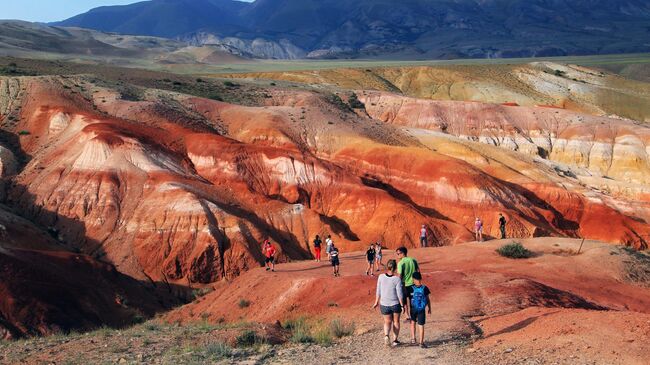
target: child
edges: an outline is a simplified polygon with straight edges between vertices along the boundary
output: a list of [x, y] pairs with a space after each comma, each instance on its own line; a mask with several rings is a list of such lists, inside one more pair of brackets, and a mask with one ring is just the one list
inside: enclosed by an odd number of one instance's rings
[[412, 344], [416, 344], [416, 323], [417, 325], [420, 339], [419, 344], [421, 348], [426, 348], [424, 341], [424, 325], [426, 320], [425, 307], [427, 310], [428, 314], [431, 314], [430, 291], [428, 287], [422, 284], [422, 276], [420, 272], [414, 272], [412, 276], [413, 282], [412, 286], [408, 287], [409, 295], [407, 296], [407, 300], [410, 309]]
[[339, 261], [339, 249], [332, 244], [330, 250], [329, 254], [332, 266], [334, 270], [334, 276], [340, 276], [339, 269], [340, 262]]
[[374, 244], [371, 244], [369, 249], [368, 249], [366, 253], [368, 264], [367, 270], [366, 271], [366, 275], [369, 275], [374, 276], [375, 258], [376, 253]]
[[265, 261], [266, 271], [270, 270], [274, 272], [274, 257], [276, 250], [268, 239], [264, 240], [264, 245], [263, 250], [266, 258]]
[[377, 242], [375, 245], [375, 249], [376, 267], [376, 271], [380, 271], [380, 266], [384, 266], [382, 262], [382, 247], [380, 242]]

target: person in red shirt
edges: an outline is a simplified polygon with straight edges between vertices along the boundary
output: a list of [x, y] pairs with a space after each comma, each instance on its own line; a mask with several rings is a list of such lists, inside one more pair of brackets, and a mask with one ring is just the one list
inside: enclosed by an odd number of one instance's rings
[[270, 240], [266, 239], [264, 242], [263, 247], [263, 254], [264, 252], [266, 258], [265, 261], [266, 271], [270, 271], [269, 270], [274, 272], [274, 256], [276, 252], [276, 250], [272, 244], [271, 244]]

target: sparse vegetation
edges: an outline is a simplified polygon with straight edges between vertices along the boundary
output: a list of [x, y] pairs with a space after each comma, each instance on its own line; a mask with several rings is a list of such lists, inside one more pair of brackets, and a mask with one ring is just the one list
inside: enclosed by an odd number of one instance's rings
[[238, 305], [240, 309], [248, 308], [250, 305], [251, 304], [250, 301], [247, 300], [242, 298], [242, 299], [239, 300]]
[[250, 330], [245, 330], [237, 337], [236, 342], [237, 347], [252, 347], [257, 345], [261, 345], [266, 343], [265, 339], [257, 335], [256, 331]]
[[336, 319], [330, 323], [329, 329], [332, 335], [337, 338], [340, 338], [352, 335], [354, 332], [355, 327], [353, 323], [346, 323], [340, 320]]
[[513, 242], [513, 243], [505, 245], [496, 250], [501, 256], [510, 258], [515, 259], [524, 259], [529, 258], [533, 256], [533, 252], [525, 248], [521, 243], [517, 242]]
[[25, 130], [22, 130], [17, 133], [20, 135], [30, 135], [31, 133], [29, 131]]
[[239, 85], [233, 82], [229, 81], [225, 81], [223, 82], [224, 86], [231, 88], [234, 87], [238, 87]]
[[229, 357], [233, 354], [233, 349], [229, 346], [219, 342], [214, 343], [207, 344], [204, 350], [205, 354], [212, 360], [217, 360]]
[[348, 99], [348, 103], [351, 108], [354, 109], [365, 109], [365, 104], [364, 104], [360, 101], [355, 93], [351, 93]]

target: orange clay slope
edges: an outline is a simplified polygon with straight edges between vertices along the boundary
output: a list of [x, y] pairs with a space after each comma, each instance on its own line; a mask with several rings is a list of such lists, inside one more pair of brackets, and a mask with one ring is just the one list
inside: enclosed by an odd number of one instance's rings
[[[645, 222], [643, 191], [617, 196], [586, 186], [569, 174], [560, 174], [548, 160], [534, 159], [522, 153], [456, 138], [450, 134], [434, 140], [423, 140], [419, 134], [342, 109], [326, 95], [303, 91], [271, 90], [268, 106], [245, 107], [175, 94], [151, 93], [142, 101], [124, 101], [114, 91], [85, 83], [94, 98], [72, 93], [62, 85], [69, 80], [50, 78], [9, 79], [23, 87], [19, 122], [9, 130], [29, 161], [12, 179], [6, 202], [43, 226], [55, 228], [63, 240], [81, 251], [115, 264], [121, 272], [142, 280], [188, 283], [209, 283], [259, 265], [262, 258], [259, 242], [269, 236], [279, 247], [281, 261], [311, 258], [310, 242], [316, 234], [332, 234], [343, 249], [359, 249], [371, 241], [380, 240], [390, 247], [416, 244], [420, 225], [428, 225], [431, 245], [446, 245], [470, 240], [474, 217], [481, 216], [486, 223], [486, 235], [497, 236], [497, 213], [502, 212], [509, 218], [508, 234], [519, 238], [546, 235], [585, 237], [644, 248], [650, 228]], [[643, 134], [645, 126], [630, 126]]]
[[[641, 276], [650, 259], [604, 243], [593, 241], [586, 241], [577, 256], [581, 240], [542, 238], [520, 241], [536, 255], [531, 259], [515, 260], [499, 256], [494, 249], [512, 241], [494, 241], [487, 243], [473, 243], [447, 247], [410, 250], [409, 254], [419, 262], [424, 283], [430, 288], [433, 312], [426, 325], [427, 341], [434, 343], [461, 338], [473, 338], [475, 350], [484, 348], [502, 352], [515, 346], [518, 352], [553, 352], [553, 358], [569, 357], [578, 345], [583, 357], [605, 363], [642, 364], [646, 356], [644, 349], [650, 338], [650, 291], [647, 287], [647, 272]], [[333, 277], [331, 267], [325, 262], [305, 262], [276, 265], [276, 272], [267, 272], [260, 268], [252, 270], [232, 281], [219, 283], [213, 292], [195, 302], [171, 312], [164, 318], [171, 322], [187, 322], [200, 321], [221, 322], [254, 321], [272, 323], [302, 317], [320, 324], [335, 319], [356, 324], [357, 333], [377, 332], [377, 344], [380, 340], [381, 319], [377, 311], [370, 308], [374, 300], [376, 279], [365, 274], [366, 264], [363, 252], [343, 253], [341, 260], [341, 277]], [[392, 250], [385, 250], [384, 261], [396, 258]], [[239, 307], [240, 300], [250, 301], [250, 306]]]
[[[165, 288], [171, 297], [260, 266], [263, 258], [259, 242], [268, 237], [277, 245], [279, 262], [312, 259], [311, 241], [316, 234], [331, 235], [344, 251], [362, 250], [371, 241], [381, 241], [386, 247], [417, 246], [421, 224], [429, 229], [429, 245], [443, 246], [471, 241], [474, 217], [484, 218], [486, 237], [498, 236], [497, 217], [500, 211], [508, 218], [508, 236], [522, 238], [545, 236], [583, 237], [645, 249], [650, 232], [645, 160], [638, 146], [648, 128], [635, 122], [564, 112], [553, 114], [552, 120], [567, 126], [562, 138], [565, 148], [551, 138], [554, 147], [536, 155], [505, 142], [488, 145], [478, 136], [452, 132], [465, 130], [463, 115], [471, 116], [478, 107], [483, 115], [510, 115], [503, 108], [513, 108], [511, 125], [502, 134], [520, 144], [521, 125], [553, 110], [474, 103], [447, 104], [440, 112], [462, 115], [443, 130], [397, 108], [394, 119], [386, 110], [418, 101], [395, 95], [368, 93], [359, 97], [367, 102], [366, 110], [353, 110], [332, 93], [268, 87], [256, 106], [235, 105], [161, 90], [145, 90], [135, 99], [89, 76], [0, 77], [2, 200], [14, 213], [28, 219], [57, 242], [56, 253], [82, 254], [154, 289]], [[586, 164], [574, 153], [559, 153], [581, 145], [587, 137], [571, 130], [602, 123], [622, 126], [611, 156], [627, 156], [621, 166], [605, 158], [598, 165], [607, 175], [595, 175], [591, 153]], [[556, 130], [540, 124], [540, 135]]]

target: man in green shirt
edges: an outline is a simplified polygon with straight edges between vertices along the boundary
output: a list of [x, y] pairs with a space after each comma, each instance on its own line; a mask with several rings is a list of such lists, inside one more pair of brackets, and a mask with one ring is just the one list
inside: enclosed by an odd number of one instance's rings
[[[408, 249], [402, 246], [396, 250], [396, 254], [399, 260], [397, 271], [398, 275], [401, 279], [404, 287], [404, 302], [406, 302], [409, 289], [414, 284], [413, 279], [413, 273], [419, 272], [419, 268], [418, 264], [416, 260], [412, 258], [407, 256]], [[406, 310], [408, 311], [408, 307]]]

